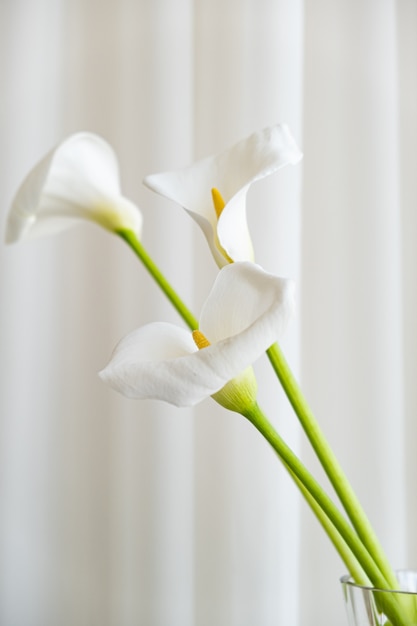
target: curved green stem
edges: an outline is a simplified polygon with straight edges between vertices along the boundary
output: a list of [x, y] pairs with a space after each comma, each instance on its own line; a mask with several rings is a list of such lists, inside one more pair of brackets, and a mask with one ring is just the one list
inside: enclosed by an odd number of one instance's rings
[[198, 321], [179, 296], [151, 258], [133, 231], [129, 230], [121, 230], [116, 233], [129, 245], [142, 262], [148, 271], [155, 280], [180, 315], [192, 331], [198, 328]]
[[[350, 486], [306, 402], [277, 344], [268, 349], [268, 355], [275, 371], [306, 433], [358, 534], [355, 533], [335, 505], [272, 427], [259, 408], [245, 415], [272, 445], [308, 502], [344, 561], [356, 579], [363, 580], [366, 575], [374, 584], [385, 588], [396, 588], [396, 580], [371, 527]], [[133, 231], [129, 230], [121, 230], [116, 233], [130, 246], [191, 330], [199, 328], [197, 320], [153, 261]]]
[[364, 586], [371, 586], [371, 582], [364, 571], [357, 559], [337, 529], [315, 499], [311, 495], [298, 478], [294, 474], [286, 464], [284, 464], [301, 493], [335, 548], [345, 565], [348, 571], [355, 581], [357, 583]]
[[[275, 430], [259, 406], [255, 404], [243, 414], [257, 429], [271, 445], [298, 486], [322, 524], [324, 529], [349, 568], [353, 566], [351, 574], [358, 577], [358, 581], [362, 580], [363, 574], [369, 578], [375, 588], [390, 590], [398, 589], [398, 582], [392, 588], [356, 533], [331, 500]], [[416, 623], [417, 613], [415, 594], [403, 594], [387, 593], [377, 594], [376, 601], [379, 610], [383, 611], [392, 626], [411, 626]], [[346, 550], [342, 543], [346, 542]]]
[[336, 492], [347, 514], [359, 536], [387, 581], [388, 587], [393, 589], [397, 587], [398, 583], [395, 575], [368, 519], [360, 503], [338, 461], [323, 433], [314, 415], [308, 405], [278, 345], [274, 344], [267, 352], [269, 359], [294, 410], [321, 464]]
[[258, 405], [254, 404], [243, 414], [259, 431], [273, 448], [285, 465], [303, 486], [318, 505], [342, 537], [372, 583], [381, 588], [387, 588], [389, 584], [360, 539], [330, 498], [273, 427]]

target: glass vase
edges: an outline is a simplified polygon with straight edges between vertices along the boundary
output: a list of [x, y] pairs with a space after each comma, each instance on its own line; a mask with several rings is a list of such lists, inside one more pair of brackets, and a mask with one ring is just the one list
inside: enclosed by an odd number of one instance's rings
[[397, 577], [399, 584], [399, 590], [381, 590], [374, 588], [361, 586], [353, 582], [348, 575], [341, 579], [349, 626], [417, 626], [417, 571], [402, 570], [397, 572]]

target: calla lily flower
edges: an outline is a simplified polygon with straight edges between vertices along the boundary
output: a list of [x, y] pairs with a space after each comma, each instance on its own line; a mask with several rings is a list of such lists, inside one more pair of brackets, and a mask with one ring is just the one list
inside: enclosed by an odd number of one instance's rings
[[[235, 379], [240, 402], [254, 402], [254, 387], [251, 373], [244, 371], [281, 335], [294, 312], [294, 287], [292, 281], [275, 277], [253, 263], [242, 262], [226, 266], [218, 274], [213, 287], [202, 309], [198, 331], [191, 332], [167, 323], [150, 323], [130, 333], [117, 345], [108, 365], [100, 374], [101, 378], [112, 387], [128, 397], [159, 399], [180, 407], [192, 406], [212, 395], [216, 395], [215, 400], [234, 410], [242, 410], [241, 406], [234, 408], [230, 405], [236, 395], [230, 388], [230, 382]], [[221, 389], [231, 392], [222, 402], [217, 393]]]
[[251, 184], [275, 172], [285, 165], [298, 163], [302, 156], [287, 126], [278, 124], [255, 133], [221, 154], [201, 160], [189, 167], [181, 170], [149, 175], [144, 180], [144, 184], [154, 191], [180, 204], [200, 226], [207, 240], [215, 260], [219, 267], [234, 261], [254, 261], [253, 249], [246, 218], [246, 195]]
[[23, 238], [55, 233], [75, 224], [81, 219], [92, 221], [113, 232], [129, 230], [140, 236], [142, 225], [142, 217], [138, 208], [121, 194], [120, 189], [118, 163], [114, 152], [107, 142], [98, 136], [90, 133], [78, 133], [71, 136], [57, 146], [38, 163], [25, 179], [14, 198], [7, 222], [6, 239], [8, 243], [15, 242]]

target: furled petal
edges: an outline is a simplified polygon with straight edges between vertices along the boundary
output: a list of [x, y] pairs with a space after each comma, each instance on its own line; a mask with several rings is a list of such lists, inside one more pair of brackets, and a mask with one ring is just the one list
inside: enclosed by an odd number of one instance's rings
[[69, 137], [48, 154], [29, 174], [19, 189], [14, 199], [8, 218], [6, 233], [6, 242], [11, 243], [26, 237], [31, 237], [54, 233], [64, 229], [82, 219], [94, 221], [110, 231], [125, 229], [133, 230], [140, 237], [142, 222], [141, 213], [135, 205], [121, 195], [117, 159], [111, 147], [101, 137], [88, 133], [79, 133]]
[[[201, 329], [212, 344], [198, 351], [191, 337], [191, 333], [168, 324], [151, 324], [135, 331], [123, 339], [116, 348], [108, 365], [100, 374], [104, 381], [128, 397], [161, 399], [177, 406], [192, 406], [218, 391], [254, 361], [278, 338], [293, 311], [293, 283], [268, 274], [259, 267], [249, 263], [236, 263], [223, 268], [219, 273], [212, 291], [203, 310]], [[238, 300], [232, 305], [233, 297]]]
[[268, 333], [270, 340], [268, 347], [285, 331], [289, 321], [294, 316], [294, 281], [277, 277], [265, 271], [258, 265], [247, 262], [241, 262], [226, 266], [219, 272], [209, 295], [202, 308], [199, 323], [199, 329], [213, 344], [239, 335], [242, 342], [250, 341], [251, 337], [246, 338], [246, 334], [252, 336], [252, 325], [256, 324], [257, 332]]
[[[277, 125], [255, 133], [221, 154], [198, 161], [193, 165], [182, 170], [151, 175], [145, 178], [144, 183], [151, 189], [183, 206], [201, 227], [207, 239], [214, 257], [220, 267], [232, 260], [236, 261], [253, 260], [252, 246], [247, 226], [245, 204], [247, 191], [252, 183], [275, 172], [285, 165], [298, 163], [302, 156], [287, 126]], [[226, 204], [218, 220], [214, 210], [211, 195], [211, 188], [218, 188]]]

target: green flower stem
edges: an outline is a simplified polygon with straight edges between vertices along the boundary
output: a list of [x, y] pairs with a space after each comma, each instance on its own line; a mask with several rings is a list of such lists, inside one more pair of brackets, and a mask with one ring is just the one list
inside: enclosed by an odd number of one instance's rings
[[[188, 326], [193, 330], [198, 328], [198, 322], [177, 294], [148, 254], [142, 244], [138, 239], [133, 231], [126, 230], [122, 230], [117, 233], [133, 250], [174, 306]], [[356, 571], [355, 579], [359, 579], [364, 585], [368, 582], [352, 552], [316, 501], [302, 483], [286, 464], [285, 464], [291, 475], [323, 526], [353, 576]]]
[[[376, 584], [395, 588], [396, 580], [388, 564], [381, 568], [382, 575], [379, 571], [375, 571], [375, 564], [364, 547], [367, 543], [368, 535], [375, 537], [369, 523], [366, 531], [366, 524], [359, 524], [357, 531], [362, 538], [363, 544], [359, 540], [333, 503], [279, 436], [275, 432], [275, 444], [279, 440], [286, 450], [285, 454], [279, 453], [280, 457], [313, 510], [350, 571], [358, 579], [363, 580], [363, 571], [366, 571], [370, 579]], [[296, 383], [276, 344], [268, 350], [268, 355], [286, 393], [309, 437], [311, 442], [332, 482], [337, 489], [340, 478], [338, 471], [332, 472], [332, 464], [338, 469], [336, 460], [319, 429]], [[198, 329], [198, 321], [175, 291], [146, 251], [144, 247], [133, 231], [124, 229], [116, 233], [130, 246], [191, 330]], [[352, 491], [351, 506], [346, 507], [345, 498], [341, 499], [349, 515], [356, 499]], [[323, 456], [328, 461], [324, 463], [320, 451], [323, 447], [329, 451]], [[300, 475], [300, 467], [302, 476], [309, 476], [313, 483], [305, 482]], [[379, 559], [383, 549], [379, 548], [375, 552]], [[284, 460], [287, 453], [292, 458], [289, 462]], [[252, 422], [262, 432], [261, 428], [247, 415]], [[356, 520], [356, 516], [352, 515], [352, 524]], [[370, 545], [376, 545], [376, 540], [372, 540]], [[388, 584], [384, 581], [386, 572]], [[264, 436], [270, 441], [263, 431]]]
[[198, 321], [190, 311], [164, 276], [146, 251], [144, 247], [132, 230], [121, 230], [116, 233], [129, 245], [142, 262], [148, 271], [155, 280], [180, 315], [192, 331], [198, 328]]
[[[255, 403], [242, 414], [250, 421], [271, 445], [298, 486], [322, 524], [324, 529], [333, 543], [342, 558], [348, 566], [353, 577], [357, 576], [359, 584], [363, 584], [363, 572], [368, 577], [374, 587], [381, 589], [398, 589], [398, 583], [391, 587], [356, 533], [329, 497], [283, 440], [270, 423], [260, 407]], [[395, 626], [411, 626], [417, 623], [416, 619], [417, 613], [415, 597], [411, 594], [402, 594], [388, 593], [378, 595], [376, 599], [377, 607], [391, 620], [386, 623]], [[349, 556], [349, 549], [352, 553], [353, 559]], [[347, 549], [342, 546], [345, 541]]]
[[309, 492], [294, 474], [289, 467], [284, 464], [294, 481], [300, 491], [326, 533], [345, 565], [347, 570], [358, 584], [365, 586], [371, 586], [372, 584], [354, 554], [329, 518]]
[[346, 543], [373, 585], [383, 588], [387, 588], [388, 582], [359, 538], [357, 534], [327, 494], [281, 437], [271, 424], [257, 403], [255, 403], [245, 411], [244, 415], [264, 437], [273, 448], [285, 465], [315, 501]]
[[399, 586], [395, 575], [367, 517], [338, 461], [326, 439], [314, 415], [310, 409], [278, 345], [274, 344], [267, 352], [269, 359], [294, 410], [321, 464], [336, 492], [347, 514], [363, 543], [379, 568], [387, 582], [388, 588], [394, 589]]

